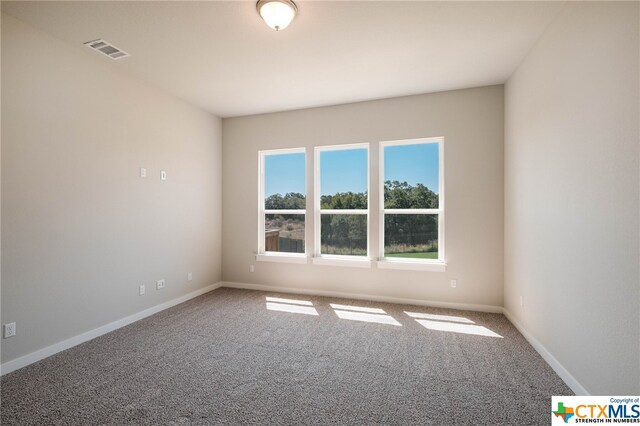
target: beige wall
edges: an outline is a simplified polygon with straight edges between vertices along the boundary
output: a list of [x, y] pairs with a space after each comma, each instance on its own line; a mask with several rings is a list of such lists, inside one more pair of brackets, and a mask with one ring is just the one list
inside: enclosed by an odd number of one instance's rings
[[[570, 373], [591, 394], [640, 394], [640, 375], [639, 172], [639, 3], [569, 3], [506, 85], [505, 104], [505, 307]], [[524, 298], [524, 307], [519, 306], [521, 294]]]
[[[503, 86], [487, 87], [296, 111], [235, 118], [223, 120], [223, 281], [287, 287], [305, 291], [321, 291], [458, 303], [503, 306]], [[307, 198], [310, 206], [313, 192], [313, 173], [312, 162], [314, 146], [368, 142], [372, 144], [370, 163], [373, 182], [377, 182], [378, 170], [377, 141], [445, 136], [446, 250], [447, 272], [419, 272], [312, 265], [266, 263], [254, 261], [258, 235], [257, 176], [258, 150], [303, 147], [307, 147]], [[371, 184], [371, 203], [372, 209], [370, 231], [373, 247], [377, 251], [378, 232], [377, 219], [378, 185]], [[312, 247], [313, 217], [307, 217], [307, 246]], [[456, 290], [450, 287], [451, 278], [459, 280]], [[249, 264], [255, 264], [255, 273], [249, 273]]]
[[[2, 323], [17, 321], [17, 336], [2, 341], [2, 363], [221, 280], [220, 252], [221, 218], [221, 120], [123, 75], [110, 60], [81, 47], [68, 46], [4, 14], [2, 27]], [[155, 280], [165, 278], [168, 286], [160, 292], [154, 289]], [[147, 295], [138, 297], [138, 285], [147, 284]], [[168, 181], [160, 182], [160, 169], [168, 170]], [[139, 178], [139, 167], [147, 167], [148, 178]], [[193, 272], [193, 281], [187, 282], [186, 273]]]

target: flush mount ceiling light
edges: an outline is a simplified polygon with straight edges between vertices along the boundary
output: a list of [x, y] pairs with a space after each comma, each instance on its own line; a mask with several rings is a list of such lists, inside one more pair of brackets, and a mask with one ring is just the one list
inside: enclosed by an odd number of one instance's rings
[[294, 2], [290, 0], [259, 0], [256, 5], [257, 10], [268, 26], [277, 31], [284, 29], [288, 26], [297, 14], [297, 8]]

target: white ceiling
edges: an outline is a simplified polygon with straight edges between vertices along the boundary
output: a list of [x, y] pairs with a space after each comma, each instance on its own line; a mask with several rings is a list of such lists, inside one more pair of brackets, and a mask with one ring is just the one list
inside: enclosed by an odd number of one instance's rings
[[1, 2], [3, 11], [73, 45], [87, 55], [101, 55], [83, 46], [83, 42], [101, 38], [130, 53], [131, 57], [117, 61], [102, 57], [105, 62], [221, 117], [237, 116], [504, 83], [562, 7], [562, 2], [406, 2], [316, 1], [298, 0], [299, 15], [286, 30], [276, 32], [267, 27], [256, 11], [254, 1], [194, 2]]

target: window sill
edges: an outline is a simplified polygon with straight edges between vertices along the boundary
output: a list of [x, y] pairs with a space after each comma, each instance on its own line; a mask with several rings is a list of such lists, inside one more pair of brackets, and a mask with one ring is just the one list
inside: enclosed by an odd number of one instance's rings
[[380, 269], [412, 270], [423, 271], [446, 272], [446, 263], [441, 261], [433, 261], [429, 262], [423, 261], [399, 260], [392, 260], [384, 259], [377, 262], [377, 267]]
[[334, 266], [354, 267], [363, 268], [371, 268], [372, 264], [371, 260], [368, 258], [357, 259], [353, 259], [352, 256], [324, 256], [320, 257], [314, 257], [311, 262], [315, 265]]
[[[384, 259], [379, 261], [375, 262], [378, 269], [410, 270], [421, 271], [446, 272], [446, 263], [438, 261], [429, 261], [395, 260]], [[313, 265], [351, 267], [362, 268], [371, 268], [373, 263], [369, 258], [353, 258], [350, 256], [324, 256], [311, 258]], [[256, 261], [263, 262], [283, 263], [308, 264], [308, 258], [306, 254], [276, 253], [255, 254]]]
[[295, 254], [285, 253], [281, 254], [277, 253], [269, 253], [267, 254], [257, 254], [255, 257], [256, 261], [265, 262], [290, 263], [307, 264], [308, 262], [306, 254]]

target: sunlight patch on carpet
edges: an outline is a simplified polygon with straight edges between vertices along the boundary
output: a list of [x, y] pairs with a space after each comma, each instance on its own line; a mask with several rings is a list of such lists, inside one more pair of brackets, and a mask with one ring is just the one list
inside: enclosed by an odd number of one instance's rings
[[313, 306], [311, 301], [292, 299], [273, 297], [266, 297], [266, 306], [267, 310], [273, 311], [293, 313], [317, 316], [319, 315], [317, 311]]
[[477, 325], [455, 323], [438, 321], [434, 321], [423, 319], [417, 319], [416, 321], [424, 327], [430, 330], [444, 331], [458, 333], [475, 335], [491, 337], [502, 338], [502, 336], [492, 331], [485, 327]]
[[340, 310], [335, 310], [336, 315], [341, 319], [374, 323], [384, 324], [396, 326], [402, 326], [399, 322], [389, 315], [373, 314], [369, 313], [348, 311]]
[[444, 315], [423, 313], [409, 312], [405, 311], [405, 314], [413, 318], [419, 319], [423, 319], [444, 321], [464, 323], [471, 324], [475, 323], [471, 320], [464, 317]]
[[295, 304], [300, 305], [311, 306], [313, 305], [311, 301], [304, 300], [290, 299], [274, 297], [266, 297], [266, 301], [269, 302], [283, 303], [290, 304]]
[[363, 307], [351, 305], [333, 304], [329, 304], [333, 309], [340, 310], [346, 310], [350, 311], [363, 312], [377, 314], [387, 314], [383, 309], [377, 308]]

